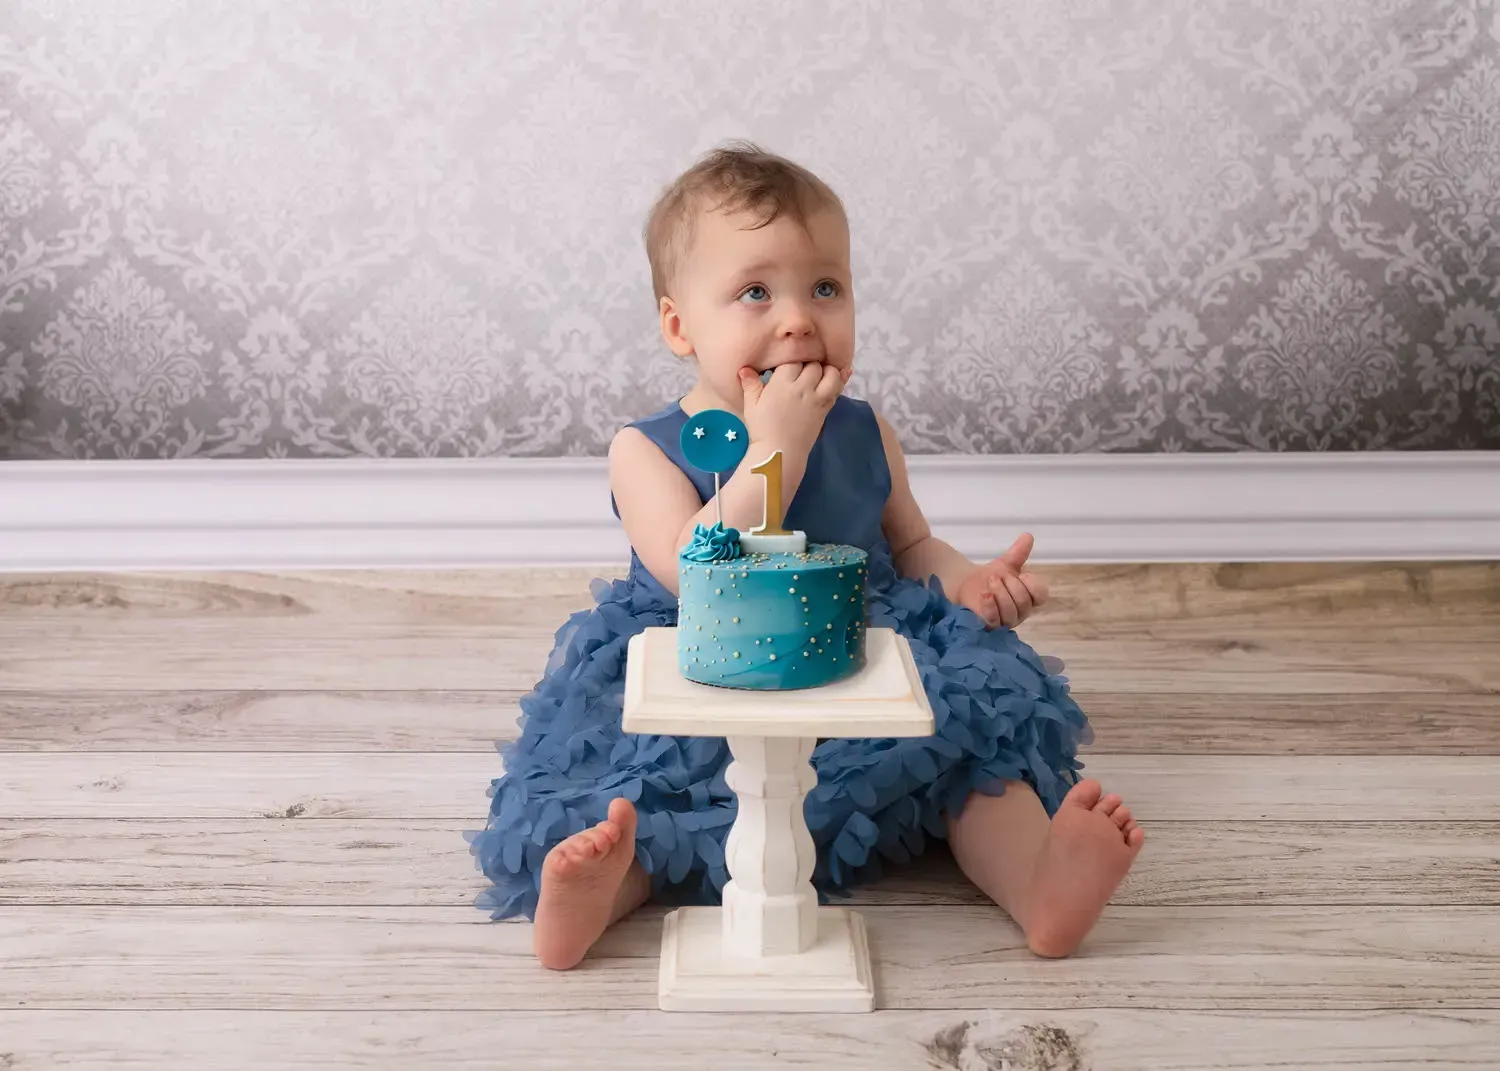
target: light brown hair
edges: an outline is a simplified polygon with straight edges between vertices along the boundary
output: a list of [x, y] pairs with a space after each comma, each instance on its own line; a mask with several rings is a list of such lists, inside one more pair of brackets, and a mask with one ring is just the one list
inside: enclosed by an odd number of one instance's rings
[[747, 212], [756, 218], [754, 227], [764, 227], [784, 213], [805, 226], [808, 216], [819, 209], [831, 208], [844, 215], [843, 203], [829, 186], [806, 168], [748, 142], [732, 142], [708, 152], [665, 189], [650, 212], [643, 232], [657, 302], [668, 293], [676, 268], [691, 243], [694, 218], [701, 211]]

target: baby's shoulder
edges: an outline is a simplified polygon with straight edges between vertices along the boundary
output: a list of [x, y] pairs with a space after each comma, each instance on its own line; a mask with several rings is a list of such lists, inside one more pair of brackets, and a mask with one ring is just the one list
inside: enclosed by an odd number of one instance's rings
[[670, 443], [679, 435], [685, 416], [680, 407], [674, 403], [645, 416], [630, 421], [618, 427], [612, 436], [609, 450], [612, 457], [617, 450], [636, 451], [646, 448], [671, 456]]
[[674, 403], [648, 415], [629, 422], [618, 428], [612, 437], [608, 450], [611, 483], [617, 495], [624, 485], [641, 489], [661, 486], [663, 481], [673, 486], [674, 490], [687, 478], [683, 470], [678, 439], [687, 417], [678, 404]]

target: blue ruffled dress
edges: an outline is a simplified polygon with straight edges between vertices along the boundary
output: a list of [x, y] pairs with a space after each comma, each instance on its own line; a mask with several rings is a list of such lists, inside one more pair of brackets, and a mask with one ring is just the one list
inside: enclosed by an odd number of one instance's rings
[[[880, 522], [891, 484], [876, 418], [868, 403], [841, 396], [830, 411], [784, 523], [812, 541], [853, 545], [869, 555], [867, 600], [870, 626], [894, 628], [907, 637], [935, 716], [934, 736], [908, 739], [829, 739], [811, 753], [819, 782], [805, 800], [805, 816], [818, 851], [813, 883], [824, 898], [878, 877], [887, 864], [904, 864], [922, 853], [928, 838], [946, 838], [945, 814], [958, 812], [971, 792], [998, 793], [1004, 781], [1021, 779], [1033, 787], [1050, 815], [1079, 776], [1078, 748], [1093, 738], [1086, 717], [1068, 693], [1066, 681], [1010, 628], [988, 629], [976, 614], [947, 600], [935, 578], [929, 584], [898, 576]], [[728, 877], [723, 846], [737, 808], [724, 776], [731, 757], [725, 739], [626, 734], [620, 727], [628, 639], [647, 627], [676, 625], [677, 601], [633, 555], [625, 580], [592, 582], [593, 608], [573, 614], [558, 631], [543, 677], [521, 703], [520, 738], [500, 748], [505, 772], [492, 782], [487, 828], [466, 835], [478, 867], [492, 884], [476, 901], [496, 919], [535, 915], [543, 858], [557, 842], [602, 820], [613, 797], [624, 796], [637, 808], [636, 858], [651, 876], [655, 899], [680, 904], [717, 904]], [[705, 503], [713, 494], [712, 475], [695, 469], [682, 456], [678, 439], [687, 415], [676, 403], [632, 425], [649, 437], [691, 479]]]

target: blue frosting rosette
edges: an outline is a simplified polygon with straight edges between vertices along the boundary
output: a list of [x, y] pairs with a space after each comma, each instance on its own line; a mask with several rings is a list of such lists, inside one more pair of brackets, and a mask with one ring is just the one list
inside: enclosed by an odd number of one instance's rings
[[682, 557], [695, 562], [709, 563], [734, 560], [743, 556], [738, 530], [718, 523], [711, 526], [697, 525], [691, 542], [682, 552]]

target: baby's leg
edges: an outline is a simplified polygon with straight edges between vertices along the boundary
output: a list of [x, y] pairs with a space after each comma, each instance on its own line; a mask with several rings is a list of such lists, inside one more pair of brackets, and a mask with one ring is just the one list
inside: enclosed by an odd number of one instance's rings
[[1087, 935], [1137, 855], [1146, 836], [1116, 795], [1104, 796], [1098, 781], [1084, 780], [1071, 789], [1050, 821], [1034, 790], [1024, 782], [1008, 781], [1001, 796], [971, 793], [959, 818], [948, 820], [950, 843], [955, 857], [967, 876], [1023, 928], [1031, 951], [1050, 958], [1070, 955]]
[[644, 903], [650, 893], [650, 879], [634, 857], [637, 814], [628, 801], [617, 798], [611, 802], [606, 820], [557, 844], [544, 859], [539, 899], [534, 920], [534, 952], [543, 966], [556, 970], [570, 969], [579, 962], [608, 927]]

